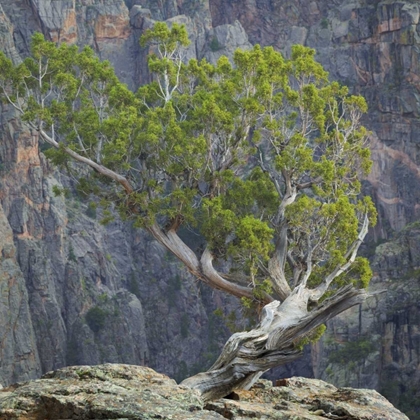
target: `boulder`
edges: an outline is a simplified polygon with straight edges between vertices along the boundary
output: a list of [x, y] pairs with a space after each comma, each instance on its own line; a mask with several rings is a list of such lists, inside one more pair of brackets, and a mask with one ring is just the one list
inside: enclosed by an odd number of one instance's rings
[[74, 366], [47, 373], [40, 379], [7, 387], [0, 390], [0, 420], [91, 419], [201, 419], [214, 420], [226, 418], [236, 420], [251, 418], [315, 420], [320, 418], [362, 420], [407, 420], [406, 416], [393, 407], [384, 397], [372, 390], [360, 390], [349, 388], [338, 388], [319, 380], [296, 377], [277, 381], [276, 386], [267, 380], [261, 380], [249, 391], [236, 391], [226, 398], [212, 402], [204, 406], [197, 392], [189, 388], [177, 385], [175, 381], [164, 375], [157, 373], [148, 367], [118, 364], [105, 364], [94, 366]]

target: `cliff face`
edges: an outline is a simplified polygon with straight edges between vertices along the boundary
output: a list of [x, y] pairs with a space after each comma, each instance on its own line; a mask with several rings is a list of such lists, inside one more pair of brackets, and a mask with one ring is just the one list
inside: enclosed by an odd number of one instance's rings
[[369, 112], [364, 122], [371, 132], [373, 167], [365, 189], [373, 196], [379, 213], [379, 222], [363, 252], [370, 257], [375, 275], [370, 290], [378, 293], [362, 307], [350, 311], [330, 323], [327, 335], [312, 350], [312, 364], [314, 375], [342, 386], [369, 387], [379, 389], [395, 403], [411, 414], [409, 418], [419, 418], [420, 404], [419, 383], [419, 303], [420, 279], [418, 253], [419, 234], [416, 222], [419, 217], [419, 146], [420, 138], [419, 121], [419, 21], [419, 4], [409, 1], [293, 1], [272, 2], [261, 0], [241, 2], [233, 0], [228, 2], [213, 0], [210, 5], [214, 25], [230, 23], [237, 19], [241, 22], [252, 43], [275, 46], [286, 53], [292, 43], [303, 43], [316, 49], [318, 58], [333, 78], [350, 86], [353, 91], [361, 94], [368, 100]]
[[374, 166], [369, 178], [380, 215], [380, 221], [376, 234], [386, 239], [392, 232], [401, 230], [407, 223], [417, 220], [419, 216], [419, 145], [420, 133], [418, 120], [419, 112], [418, 102], [420, 74], [418, 55], [419, 35], [419, 4], [409, 1], [379, 1], [375, 0], [359, 1], [321, 1], [307, 0], [274, 2], [266, 0], [245, 1], [233, 0], [229, 1], [211, 0], [210, 7], [214, 25], [229, 23], [239, 20], [247, 33], [251, 42], [274, 46], [286, 53], [294, 42], [305, 44], [316, 49], [318, 59], [329, 72], [331, 77], [344, 83], [368, 99], [369, 113], [364, 122], [372, 133], [372, 154]]
[[[40, 151], [36, 134], [25, 129], [15, 117], [13, 110], [4, 105], [1, 113], [0, 164], [1, 187], [0, 228], [1, 267], [0, 276], [1, 297], [0, 306], [0, 383], [5, 384], [38, 376], [43, 372], [71, 364], [97, 364], [105, 361], [149, 365], [180, 379], [209, 365], [228, 335], [228, 331], [212, 313], [218, 307], [232, 306], [226, 297], [200, 287], [190, 275], [160, 247], [144, 234], [116, 221], [105, 228], [99, 224], [100, 215], [89, 204], [89, 200], [77, 194], [72, 176], [58, 172], [48, 164]], [[35, 31], [41, 31], [49, 38], [66, 42], [91, 45], [103, 59], [111, 59], [120, 77], [134, 88], [141, 82], [145, 64], [139, 51], [138, 38], [143, 26], [150, 25], [151, 13], [136, 6], [130, 12], [123, 1], [60, 2], [40, 1], [11, 3], [3, 0], [0, 4], [0, 35], [5, 52], [18, 63], [27, 53], [31, 35]], [[53, 195], [53, 186], [65, 187], [69, 192], [65, 197]], [[194, 25], [193, 20], [186, 17], [174, 17], [190, 26]]]
[[[187, 55], [214, 61], [222, 54], [231, 54], [237, 47], [248, 48], [251, 42], [274, 46], [287, 54], [292, 43], [303, 43], [316, 49], [319, 59], [331, 75], [367, 98], [370, 111], [364, 123], [372, 133], [373, 169], [365, 188], [374, 198], [379, 211], [379, 223], [364, 251], [372, 259], [375, 272], [373, 290], [388, 290], [371, 299], [363, 309], [358, 309], [331, 323], [329, 335], [313, 349], [311, 357], [314, 374], [340, 384], [381, 389], [390, 396], [412, 395], [410, 404], [417, 406], [419, 347], [418, 331], [420, 327], [418, 304], [420, 262], [416, 256], [417, 230], [404, 227], [418, 219], [420, 192], [419, 59], [419, 6], [412, 1], [334, 0], [269, 1], [265, 0], [168, 0], [159, 2], [144, 0], [59, 0], [0, 0], [0, 46], [16, 63], [27, 54], [32, 32], [40, 31], [53, 40], [92, 46], [102, 59], [110, 59], [120, 77], [133, 89], [148, 80], [145, 52], [138, 45], [139, 36], [155, 19], [186, 24], [193, 41]], [[23, 128], [10, 109], [3, 105], [1, 117], [0, 158], [0, 265], [0, 382], [4, 384], [37, 376], [43, 372], [70, 364], [92, 364], [106, 361], [149, 365], [179, 379], [208, 365], [228, 335], [222, 321], [212, 313], [217, 307], [226, 308], [225, 313], [236, 310], [235, 302], [198, 285], [170, 256], [147, 236], [118, 222], [103, 228], [88, 200], [72, 192], [66, 197], [55, 197], [52, 191], [54, 184], [75, 191], [72, 177], [52, 169], [39, 152], [36, 135]]]
[[420, 308], [419, 255], [420, 233], [418, 222], [408, 225], [391, 241], [380, 244], [376, 249], [372, 261], [374, 276], [371, 286], [371, 291], [377, 294], [369, 299], [363, 307], [346, 313], [330, 322], [327, 334], [312, 350], [312, 363], [316, 376], [338, 385], [373, 388], [378, 390], [413, 419], [419, 418], [420, 398], [420, 375], [418, 369], [420, 362]]

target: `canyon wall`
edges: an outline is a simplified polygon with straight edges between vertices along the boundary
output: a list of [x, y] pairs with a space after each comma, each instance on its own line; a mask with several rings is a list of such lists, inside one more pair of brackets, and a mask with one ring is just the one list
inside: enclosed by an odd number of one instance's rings
[[[302, 361], [287, 372], [313, 374], [343, 386], [371, 387], [381, 390], [394, 402], [413, 412], [420, 409], [420, 380], [417, 370], [420, 363], [419, 317], [420, 263], [418, 257], [420, 189], [419, 57], [420, 45], [419, 6], [413, 1], [327, 0], [163, 0], [159, 2], [144, 0], [17, 0], [13, 2], [0, 0], [0, 46], [17, 63], [27, 54], [32, 33], [38, 30], [51, 40], [93, 47], [99, 56], [112, 62], [119, 77], [133, 89], [149, 80], [144, 52], [137, 43], [141, 33], [156, 20], [185, 23], [192, 39], [187, 56], [215, 60], [222, 54], [232, 54], [236, 47], [247, 48], [252, 44], [272, 45], [287, 55], [293, 43], [302, 43], [316, 49], [318, 58], [333, 78], [347, 84], [351, 90], [366, 97], [370, 109], [363, 123], [371, 132], [373, 169], [363, 188], [374, 198], [379, 214], [379, 224], [372, 232], [362, 252], [372, 260], [374, 272], [372, 291], [378, 292], [365, 305], [331, 322], [327, 335]], [[179, 379], [209, 365], [229, 333], [223, 320], [212, 312], [220, 307], [233, 319], [238, 310], [236, 302], [197, 284], [185, 270], [148, 236], [116, 221], [105, 228], [98, 223], [100, 217], [85, 198], [75, 194], [73, 177], [51, 167], [38, 149], [37, 135], [22, 127], [10, 108], [3, 105], [1, 117], [0, 152], [0, 292], [0, 384], [39, 376], [43, 372], [70, 364], [110, 362], [145, 364]], [[68, 196], [54, 197], [53, 185], [68, 188]]]

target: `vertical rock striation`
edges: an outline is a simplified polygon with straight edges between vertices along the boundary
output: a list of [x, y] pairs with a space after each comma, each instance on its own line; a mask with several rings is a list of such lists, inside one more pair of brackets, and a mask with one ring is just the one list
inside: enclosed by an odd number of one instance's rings
[[419, 147], [420, 135], [418, 119], [419, 113], [419, 92], [420, 70], [418, 57], [419, 35], [419, 5], [409, 1], [342, 1], [308, 0], [273, 2], [265, 0], [246, 1], [232, 0], [227, 2], [219, 0], [210, 0], [210, 8], [214, 26], [234, 22], [239, 19], [251, 42], [274, 46], [287, 54], [291, 45], [295, 43], [305, 44], [316, 49], [318, 59], [329, 72], [331, 77], [349, 85], [356, 92], [366, 97], [370, 111], [365, 123], [372, 132], [373, 142], [372, 152], [374, 167], [369, 179], [380, 213], [380, 220], [376, 234], [384, 239], [419, 217], [419, 166], [420, 162]]
[[[420, 6], [414, 1], [340, 1], [309, 0], [270, 2], [265, 0], [245, 1], [233, 0], [226, 2], [219, 0], [209, 0], [214, 25], [230, 23], [239, 20], [247, 33], [251, 42], [274, 46], [287, 54], [292, 43], [302, 43], [316, 49], [318, 58], [333, 78], [350, 86], [352, 91], [362, 94], [368, 101], [369, 113], [364, 122], [371, 132], [373, 167], [365, 189], [374, 197], [379, 213], [379, 222], [363, 252], [372, 259], [375, 275], [371, 288], [379, 294], [371, 298], [364, 307], [354, 310], [331, 322], [328, 335], [312, 350], [312, 364], [314, 375], [343, 386], [358, 386], [380, 389], [414, 418], [418, 418], [420, 410], [419, 377], [417, 368], [419, 363], [418, 334], [420, 327], [418, 299], [420, 288], [419, 264], [416, 254], [418, 237], [413, 226], [419, 218], [420, 200], [420, 134], [418, 118], [420, 113], [419, 92], [420, 71], [419, 62]], [[390, 241], [379, 246], [385, 240]]]
[[[159, 246], [146, 235], [117, 221], [104, 228], [99, 222], [101, 216], [89, 203], [89, 199], [77, 194], [72, 175], [61, 173], [49, 166], [39, 149], [37, 136], [23, 127], [12, 110], [4, 104], [1, 115], [0, 152], [0, 200], [4, 225], [4, 252], [1, 258], [1, 318], [0, 341], [3, 351], [0, 364], [0, 381], [4, 384], [35, 377], [44, 372], [71, 364], [95, 364], [103, 362], [146, 364], [180, 379], [209, 365], [229, 333], [219, 319], [211, 313], [217, 308], [232, 305], [225, 296], [200, 288], [191, 276]], [[130, 12], [123, 1], [70, 1], [56, 2], [37, 0], [27, 2], [18, 0], [14, 5], [0, 0], [0, 38], [5, 51], [17, 63], [27, 54], [31, 33], [40, 31], [53, 40], [92, 46], [101, 58], [111, 60], [121, 78], [133, 88], [146, 79], [145, 51], [141, 52], [138, 42], [141, 32], [151, 24], [151, 12], [137, 5]], [[194, 41], [190, 54], [195, 57], [197, 45], [204, 50], [205, 36], [198, 43], [199, 32], [195, 27], [205, 28], [205, 24], [185, 16], [171, 16], [171, 22], [187, 23], [191, 27]], [[69, 192], [64, 196], [54, 196], [54, 187], [64, 188]]]
[[32, 325], [28, 302], [28, 294], [26, 289], [25, 280], [19, 266], [16, 262], [16, 251], [13, 241], [13, 235], [2, 207], [0, 205], [0, 332], [0, 385], [29, 379], [40, 375], [41, 371], [34, 331]]

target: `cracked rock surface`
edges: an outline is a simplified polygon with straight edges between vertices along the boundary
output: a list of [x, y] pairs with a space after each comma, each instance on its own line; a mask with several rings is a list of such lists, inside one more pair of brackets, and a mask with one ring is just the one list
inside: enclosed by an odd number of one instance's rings
[[95, 366], [79, 366], [69, 367], [45, 374], [41, 379], [15, 385], [0, 390], [0, 420], [97, 419], [221, 419], [226, 418], [236, 420], [252, 418], [266, 419], [301, 420], [331, 419], [344, 420], [404, 420], [409, 419], [396, 409], [380, 394], [372, 390], [358, 390], [350, 388], [338, 388], [319, 380], [298, 377], [277, 381], [277, 386], [273, 386], [271, 381], [261, 380], [249, 391], [236, 391], [227, 398], [212, 402], [204, 406], [196, 391], [177, 385], [175, 381], [146, 367], [118, 364], [106, 364]]

